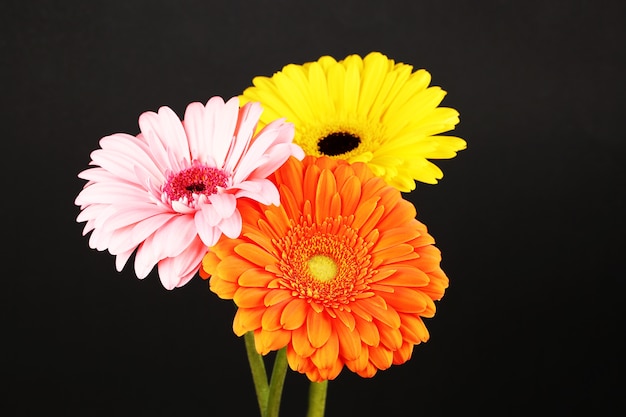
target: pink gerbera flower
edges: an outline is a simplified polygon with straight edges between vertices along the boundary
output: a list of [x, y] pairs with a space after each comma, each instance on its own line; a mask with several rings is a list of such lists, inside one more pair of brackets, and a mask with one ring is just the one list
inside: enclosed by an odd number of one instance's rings
[[234, 97], [226, 102], [220, 97], [213, 97], [205, 105], [197, 102], [187, 105], [183, 122], [169, 107], [161, 107], [158, 112], [145, 112], [139, 118], [140, 133], [136, 136], [118, 133], [100, 139], [101, 148], [92, 152], [90, 165], [97, 166], [82, 171], [78, 176], [88, 181], [74, 202], [82, 209], [76, 221], [86, 222], [82, 235], [92, 232], [89, 241], [90, 247], [101, 251], [107, 250], [116, 257], [116, 268], [120, 272], [135, 251], [134, 269], [138, 278], [145, 278], [157, 264], [162, 285], [168, 289], [183, 286], [194, 276], [210, 246], [214, 245], [222, 234], [234, 239], [241, 233], [242, 221], [237, 202], [240, 197], [250, 198], [263, 204], [278, 205], [280, 200], [276, 187], [266, 177], [275, 171], [292, 155], [301, 160], [304, 156], [302, 149], [293, 143], [294, 127], [282, 119], [274, 121], [254, 135], [263, 108], [257, 103], [249, 103], [240, 108], [238, 97]]

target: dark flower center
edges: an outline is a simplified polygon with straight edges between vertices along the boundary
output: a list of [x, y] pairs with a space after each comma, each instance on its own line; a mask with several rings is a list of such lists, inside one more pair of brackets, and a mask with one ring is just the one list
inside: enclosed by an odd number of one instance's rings
[[167, 182], [164, 187], [163, 190], [172, 201], [178, 200], [184, 197], [191, 201], [194, 194], [203, 194], [208, 196], [217, 192], [217, 187], [226, 187], [228, 175], [218, 168], [196, 165], [175, 174], [170, 175]]
[[332, 133], [321, 139], [318, 143], [319, 152], [328, 156], [337, 156], [348, 152], [358, 147], [360, 143], [360, 138], [351, 134], [342, 132], [338, 132], [336, 133]]

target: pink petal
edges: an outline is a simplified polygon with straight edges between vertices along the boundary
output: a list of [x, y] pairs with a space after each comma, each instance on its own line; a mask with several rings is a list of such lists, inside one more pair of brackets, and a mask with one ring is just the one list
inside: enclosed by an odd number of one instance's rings
[[199, 102], [189, 103], [186, 109], [184, 116], [183, 125], [189, 144], [189, 148], [191, 156], [191, 160], [197, 159], [202, 155], [210, 155], [208, 143], [206, 140], [205, 126], [204, 119], [205, 108], [203, 104]]
[[153, 216], [164, 213], [162, 209], [150, 203], [137, 203], [139, 204], [127, 205], [117, 205], [113, 214], [106, 219], [106, 227], [112, 229], [116, 229], [135, 224]]
[[100, 167], [95, 167], [93, 168], [89, 168], [80, 172], [77, 177], [83, 179], [90, 181], [82, 188], [86, 188], [92, 182], [99, 182], [117, 180], [118, 177], [114, 175]]
[[137, 201], [139, 202], [147, 200], [147, 193], [135, 184], [126, 183], [122, 181], [116, 182], [103, 182], [90, 184], [81, 191], [75, 200], [79, 204], [111, 204], [119, 202]]
[[154, 234], [157, 230], [165, 224], [172, 218], [173, 214], [169, 213], [162, 213], [145, 219], [133, 226], [129, 239], [129, 245], [131, 245], [135, 242], [139, 242], [134, 245], [145, 240], [150, 236]]
[[[170, 161], [177, 163], [182, 160], [191, 161], [190, 156], [189, 143], [181, 121], [174, 111], [170, 108], [166, 106], [159, 107], [158, 115], [160, 120], [160, 128], [158, 132], [166, 146], [166, 148], [171, 156]], [[171, 165], [172, 169], [179, 170], [183, 168], [181, 165]]]
[[279, 205], [280, 201], [280, 195], [275, 185], [270, 181], [266, 179], [256, 179], [247, 181], [237, 184], [238, 189], [234, 195], [238, 198], [247, 197], [266, 205]]
[[[263, 157], [267, 150], [271, 147], [276, 136], [274, 132], [268, 132], [267, 134], [256, 137], [245, 154], [242, 155], [233, 176], [233, 183], [236, 184], [246, 179], [251, 172], [261, 164], [265, 162]], [[283, 164], [281, 162], [278, 166]]]
[[239, 164], [240, 159], [245, 153], [249, 146], [258, 122], [262, 109], [259, 103], [251, 102], [243, 106], [239, 112], [239, 124], [236, 131], [230, 151], [226, 159], [224, 167], [229, 172], [235, 172]]
[[189, 246], [197, 235], [195, 227], [195, 223], [192, 216], [184, 215], [170, 217], [172, 218], [161, 227], [155, 231], [152, 241], [153, 251], [156, 257], [160, 260], [165, 258], [178, 256], [182, 252]]
[[132, 254], [134, 252], [135, 248], [133, 246], [133, 248], [124, 252], [116, 254], [115, 262], [116, 270], [119, 272], [121, 272]]
[[[204, 115], [204, 122], [206, 135], [204, 139], [210, 147], [210, 154], [213, 158], [217, 167], [223, 167], [228, 152], [231, 146], [231, 142], [237, 122], [238, 111], [238, 99], [232, 98], [226, 104], [221, 97], [212, 97], [207, 103]], [[202, 159], [201, 162], [207, 162]]]
[[241, 234], [242, 226], [242, 218], [238, 209], [229, 217], [224, 219], [219, 223], [218, 227], [223, 233], [225, 235], [230, 238], [237, 238]]
[[99, 217], [99, 213], [101, 213], [106, 206], [99, 204], [94, 204], [92, 205], [88, 205], [81, 209], [80, 213], [77, 216], [76, 221], [79, 222], [87, 221], [95, 219], [95, 218]]
[[237, 205], [236, 198], [234, 195], [226, 193], [216, 193], [218, 194], [213, 194], [208, 197], [209, 200], [215, 210], [216, 213], [221, 219], [226, 218], [231, 216], [235, 210]]
[[249, 179], [256, 178], [265, 178], [276, 171], [279, 168], [288, 160], [291, 155], [301, 160], [305, 156], [302, 150], [299, 146], [291, 144], [279, 144], [273, 146], [269, 151], [265, 158], [254, 171], [250, 172], [247, 178]]
[[156, 180], [163, 181], [163, 174], [153, 159], [149, 148], [144, 140], [127, 134], [120, 133], [107, 136], [100, 140], [100, 144], [104, 153], [109, 156], [113, 163], [119, 163], [116, 161], [123, 161], [127, 169], [131, 169], [128, 173], [118, 172], [102, 164], [97, 158], [103, 158], [98, 154], [102, 151], [95, 151], [91, 154], [93, 162], [110, 171], [120, 177], [125, 178], [134, 171], [137, 167], [141, 167], [141, 171], [147, 171], [148, 174]]
[[168, 151], [170, 138], [161, 135], [161, 119], [157, 113], [153, 112], [145, 112], [139, 116], [139, 125], [142, 132], [137, 136], [146, 141], [149, 147], [152, 158], [155, 162], [160, 171], [164, 172], [167, 170], [172, 168], [170, 165]]
[[216, 243], [222, 234], [217, 225], [220, 220], [217, 215], [214, 208], [210, 204], [202, 205], [202, 210], [197, 211], [194, 218], [198, 234], [205, 245], [212, 246]]
[[174, 288], [183, 286], [193, 278], [197, 272], [200, 266], [203, 256], [207, 253], [207, 248], [199, 239], [195, 239], [193, 243], [188, 246], [180, 255], [164, 259], [158, 263], [158, 273], [162, 284], [166, 289], [170, 290]]

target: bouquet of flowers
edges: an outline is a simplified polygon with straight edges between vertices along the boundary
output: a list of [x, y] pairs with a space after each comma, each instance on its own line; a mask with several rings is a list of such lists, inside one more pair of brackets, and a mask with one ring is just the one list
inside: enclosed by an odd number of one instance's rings
[[[75, 200], [91, 248], [112, 253], [120, 272], [132, 256], [137, 278], [144, 278], [156, 267], [163, 287], [170, 290], [183, 286], [198, 275], [219, 298], [234, 302], [233, 332], [244, 338], [261, 417], [277, 417], [287, 368], [306, 375], [310, 382], [308, 417], [324, 416], [327, 385], [345, 368], [365, 378], [411, 359], [414, 347], [430, 338], [423, 319], [435, 316], [435, 301], [442, 299], [449, 280], [440, 266], [441, 255], [425, 225], [417, 219], [416, 208], [401, 195], [415, 189], [417, 182], [435, 184], [444, 174], [431, 160], [451, 158], [466, 147], [464, 139], [440, 134], [453, 130], [460, 120], [457, 110], [439, 106], [446, 92], [430, 84], [430, 74], [374, 51], [364, 57], [352, 54], [339, 61], [327, 55], [302, 65], [288, 64], [271, 77], [259, 76], [236, 98], [211, 97], [206, 103], [189, 103], [181, 120], [168, 106], [139, 116], [139, 135], [117, 133], [100, 139], [100, 148], [91, 153], [91, 166], [78, 175], [87, 181]], [[269, 379], [262, 356], [277, 352]]]

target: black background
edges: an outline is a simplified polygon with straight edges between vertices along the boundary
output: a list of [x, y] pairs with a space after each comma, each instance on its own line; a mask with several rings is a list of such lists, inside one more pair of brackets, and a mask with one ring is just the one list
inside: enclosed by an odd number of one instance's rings
[[[143, 281], [135, 278], [131, 265], [116, 273], [113, 256], [89, 249], [73, 202], [84, 182], [76, 177], [87, 165], [100, 137], [117, 132], [138, 133], [137, 118], [141, 113], [167, 104], [181, 116], [188, 102], [238, 95], [256, 75], [270, 75], [288, 63], [304, 63], [328, 54], [337, 58], [379, 50], [395, 60], [431, 71], [433, 82], [449, 92], [442, 104], [458, 109], [462, 119], [454, 133], [466, 139], [469, 147], [454, 159], [439, 163], [446, 176], [437, 186], [420, 185], [409, 197], [437, 240], [451, 285], [429, 325], [432, 340], [415, 348], [412, 360], [365, 380], [345, 371], [328, 387], [327, 416], [576, 415], [624, 415], [624, 352], [624, 192], [626, 184], [624, 118], [625, 5], [618, 1], [323, 1], [8, 1], [0, 5], [2, 73], [2, 227], [4, 239], [2, 285], [2, 404], [12, 415], [115, 416], [157, 416], [258, 415], [243, 343], [231, 332], [232, 305], [209, 292], [205, 281], [195, 277], [187, 286], [170, 292], [162, 288], [155, 271]], [[305, 415], [307, 381], [304, 376], [288, 372], [281, 416]]]

